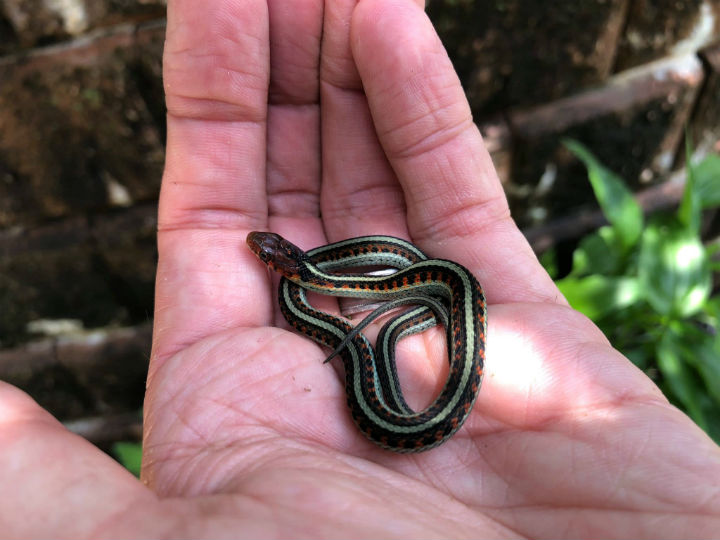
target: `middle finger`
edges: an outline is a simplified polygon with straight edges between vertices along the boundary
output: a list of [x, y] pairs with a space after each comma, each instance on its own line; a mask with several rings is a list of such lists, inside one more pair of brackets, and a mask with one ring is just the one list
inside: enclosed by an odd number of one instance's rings
[[377, 138], [373, 121], [360, 77], [357, 71], [350, 47], [350, 20], [358, 0], [337, 0], [326, 2], [320, 72], [320, 86], [322, 113], [322, 153], [323, 181], [321, 199], [323, 220], [329, 241], [367, 234], [386, 234], [408, 238], [405, 214], [405, 203], [402, 190]]
[[325, 243], [319, 219], [320, 167], [320, 148], [318, 86], [319, 53], [322, 29], [323, 0], [267, 0], [270, 23], [270, 82], [268, 99], [267, 174], [268, 208], [270, 228], [306, 248]]

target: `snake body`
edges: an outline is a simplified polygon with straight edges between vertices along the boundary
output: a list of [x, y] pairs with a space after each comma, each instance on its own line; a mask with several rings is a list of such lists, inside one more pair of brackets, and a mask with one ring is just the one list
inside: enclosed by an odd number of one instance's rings
[[[251, 232], [246, 240], [253, 252], [272, 269], [282, 274], [279, 295], [281, 310], [287, 321], [297, 330], [317, 342], [333, 348], [341, 357], [345, 368], [347, 401], [353, 419], [362, 433], [378, 445], [397, 452], [417, 452], [427, 450], [444, 442], [460, 428], [469, 415], [480, 388], [483, 372], [487, 318], [485, 298], [481, 286], [471, 272], [457, 262], [429, 258], [414, 245], [401, 239], [387, 236], [360, 237], [331, 244], [306, 252], [274, 233]], [[446, 327], [450, 368], [445, 386], [438, 397], [425, 410], [414, 412], [403, 397], [395, 366], [394, 349], [398, 340], [435, 325], [438, 320]], [[365, 324], [387, 309], [409, 304], [418, 305], [385, 324], [378, 337], [377, 355], [364, 335], [343, 319], [313, 308], [306, 299], [306, 289], [328, 295], [388, 301], [387, 305], [360, 325]], [[389, 266], [399, 270], [388, 277], [335, 273], [340, 270], [371, 265]]]

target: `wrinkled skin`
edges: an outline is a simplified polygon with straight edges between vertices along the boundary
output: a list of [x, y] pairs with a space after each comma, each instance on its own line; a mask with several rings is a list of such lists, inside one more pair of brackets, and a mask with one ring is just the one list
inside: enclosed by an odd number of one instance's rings
[[[503, 192], [449, 60], [420, 5], [407, 0], [261, 0], [170, 0], [164, 64], [168, 111], [167, 162], [159, 208], [159, 259], [154, 337], [145, 408], [145, 453], [141, 483], [90, 444], [71, 434], [20, 390], [0, 384], [0, 520], [4, 537], [513, 537], [700, 538], [720, 532], [720, 453], [716, 445], [662, 396], [656, 386], [611, 346], [591, 322], [568, 307], [510, 217]], [[374, 447], [356, 431], [346, 410], [342, 377], [322, 361], [327, 351], [282, 328], [269, 273], [244, 244], [249, 230], [275, 230], [303, 248], [374, 232], [410, 238], [432, 256], [456, 260], [473, 270], [484, 286], [490, 304], [486, 377], [469, 422], [445, 445], [420, 455], [395, 455]], [[431, 331], [402, 343], [399, 370], [410, 403], [422, 407], [440, 387], [445, 371], [442, 333]], [[332, 300], [322, 298], [318, 305], [332, 310]]]

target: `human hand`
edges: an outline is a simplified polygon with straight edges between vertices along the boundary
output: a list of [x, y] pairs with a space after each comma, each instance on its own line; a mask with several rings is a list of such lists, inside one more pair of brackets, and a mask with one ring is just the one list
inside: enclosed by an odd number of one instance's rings
[[[384, 537], [702, 537], [719, 531], [720, 450], [690, 420], [667, 402], [653, 383], [609, 345], [596, 326], [567, 306], [510, 218], [505, 198], [448, 58], [422, 10], [410, 0], [284, 1], [170, 0], [164, 69], [168, 108], [167, 162], [160, 202], [155, 330], [145, 410], [143, 485], [90, 444], [69, 433], [25, 395], [8, 385], [0, 386], [0, 438], [4, 457], [0, 475], [6, 494], [0, 507], [3, 536]], [[456, 260], [471, 269], [483, 284], [490, 306], [485, 382], [469, 420], [453, 438], [434, 450], [419, 455], [396, 455], [375, 447], [357, 432], [346, 409], [343, 380], [322, 361], [326, 353], [307, 339], [283, 329], [267, 271], [245, 247], [245, 234], [253, 229], [274, 230], [306, 248], [362, 234], [381, 233], [410, 238], [432, 256]], [[430, 332], [403, 345], [415, 358], [400, 358], [399, 368], [411, 404], [419, 404], [442, 385], [443, 359], [430, 353], [445, 344], [441, 336]]]

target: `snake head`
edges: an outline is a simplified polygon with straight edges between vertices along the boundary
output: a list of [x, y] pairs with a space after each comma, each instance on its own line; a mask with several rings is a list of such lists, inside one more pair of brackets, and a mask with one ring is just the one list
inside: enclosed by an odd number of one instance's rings
[[248, 234], [246, 241], [252, 252], [264, 263], [271, 269], [278, 272], [288, 279], [296, 279], [299, 277], [303, 262], [306, 257], [305, 253], [299, 248], [275, 233], [253, 231]]

